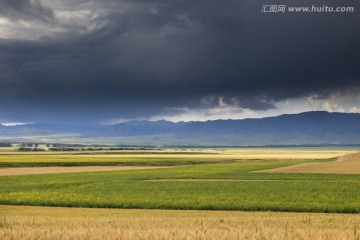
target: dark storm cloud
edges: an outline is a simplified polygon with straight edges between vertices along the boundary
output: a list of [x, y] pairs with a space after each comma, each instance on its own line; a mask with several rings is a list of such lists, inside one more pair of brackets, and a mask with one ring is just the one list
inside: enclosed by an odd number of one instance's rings
[[[166, 109], [180, 107], [207, 107], [218, 104], [218, 97], [222, 97], [226, 103], [256, 110], [274, 108], [275, 101], [315, 94], [329, 94], [336, 89], [359, 86], [360, 18], [358, 1], [317, 1], [315, 5], [355, 6], [355, 13], [288, 13], [268, 14], [260, 13], [262, 4], [269, 4], [265, 1], [212, 0], [172, 1], [159, 0], [105, 1], [67, 1], [68, 6], [76, 5], [78, 10], [84, 9], [98, 13], [91, 21], [99, 23], [97, 28], [81, 33], [65, 30], [63, 34], [44, 37], [36, 41], [0, 40], [0, 83], [0, 114], [12, 119], [34, 121], [46, 118], [57, 120], [82, 121], [86, 119], [93, 121], [109, 118], [129, 118], [154, 115]], [[54, 16], [50, 0], [46, 7], [37, 1], [8, 1], [0, 2], [0, 15], [13, 20], [50, 19]], [[302, 6], [313, 5], [314, 1], [302, 1], [295, 4]], [[209, 96], [219, 96], [213, 101], [201, 101]]]

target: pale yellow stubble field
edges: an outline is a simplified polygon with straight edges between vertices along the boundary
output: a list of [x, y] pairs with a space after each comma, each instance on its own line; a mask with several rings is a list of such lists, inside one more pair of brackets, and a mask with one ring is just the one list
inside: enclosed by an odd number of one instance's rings
[[333, 173], [338, 174], [360, 174], [360, 153], [353, 153], [342, 156], [339, 156], [336, 160], [329, 162], [323, 162], [307, 163], [278, 168], [265, 170], [258, 172], [281, 173], [325, 173], [329, 174]]

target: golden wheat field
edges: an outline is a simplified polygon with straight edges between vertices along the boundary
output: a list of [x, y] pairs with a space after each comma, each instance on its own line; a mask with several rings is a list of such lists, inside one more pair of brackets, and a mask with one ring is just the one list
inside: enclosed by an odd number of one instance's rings
[[170, 239], [215, 239], [219, 240], [230, 239], [329, 239], [360, 239], [360, 215], [342, 214], [299, 213], [263, 212], [204, 211], [145, 210], [103, 209], [35, 207], [21, 206], [0, 206], [1, 217], [0, 222], [0, 239], [7, 240], [17, 240], [36, 239], [40, 240], [51, 239], [55, 240], [80, 239]]

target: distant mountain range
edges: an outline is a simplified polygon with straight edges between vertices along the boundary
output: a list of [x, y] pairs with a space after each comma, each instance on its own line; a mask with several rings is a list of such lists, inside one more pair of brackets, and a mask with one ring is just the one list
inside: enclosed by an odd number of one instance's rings
[[111, 139], [111, 143], [116, 144], [118, 138], [120, 143], [126, 143], [127, 139], [132, 144], [149, 144], [174, 145], [221, 146], [272, 145], [315, 144], [360, 144], [360, 114], [352, 113], [332, 113], [320, 111], [306, 112], [298, 114], [288, 114], [272, 117], [257, 119], [231, 120], [218, 120], [202, 122], [181, 122], [175, 123], [162, 120], [154, 122], [146, 121], [131, 121], [109, 126], [94, 126], [74, 125], [43, 123], [29, 124], [18, 126], [6, 126], [0, 125], [0, 139], [22, 138], [29, 136], [47, 136], [47, 140], [52, 138], [48, 136], [55, 135], [63, 136], [63, 140], [66, 140], [66, 134], [69, 134], [78, 141], [92, 139], [96, 142], [101, 143], [107, 139]]

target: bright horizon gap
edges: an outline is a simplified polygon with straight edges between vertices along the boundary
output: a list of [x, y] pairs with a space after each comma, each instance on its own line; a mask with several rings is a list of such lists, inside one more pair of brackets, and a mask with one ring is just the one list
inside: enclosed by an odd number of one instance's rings
[[[221, 120], [237, 120], [254, 119], [258, 119], [275, 117], [283, 115], [288, 115], [299, 114], [309, 112], [317, 112], [340, 113], [352, 113], [359, 114], [359, 112], [345, 111], [344, 112], [338, 111], [316, 110], [312, 110], [310, 111], [296, 112], [286, 113], [282, 113], [270, 115], [257, 115], [245, 117], [241, 118], [241, 117], [237, 118], [233, 117], [234, 118], [211, 118], [203, 120], [186, 120], [188, 121], [180, 120], [174, 120], [163, 118], [156, 118], [152, 117], [148, 118], [142, 118], [124, 119], [120, 119], [119, 121], [112, 123], [101, 122], [96, 124], [83, 124], [86, 125], [96, 125], [109, 126], [128, 122], [137, 121], [144, 121], [153, 122], [164, 121], [176, 123], [181, 122], [203, 122]], [[61, 122], [0, 122], [0, 125], [8, 127], [19, 126], [40, 123], [45, 123], [62, 124]], [[80, 125], [82, 124], [70, 123], [65, 123], [63, 124], [69, 125]], [[112, 120], [116, 120], [118, 119], [114, 119]]]
[[34, 124], [31, 122], [1, 122], [0, 124], [4, 126], [18, 126], [30, 124]]
[[[225, 120], [237, 120], [254, 119], [258, 119], [275, 117], [283, 115], [288, 115], [299, 114], [309, 112], [319, 112], [338, 113], [353, 113], [355, 112], [339, 112], [337, 111], [331, 112], [324, 110], [316, 110], [312, 111], [309, 111], [293, 113], [284, 113], [277, 115], [262, 116], [258, 116], [242, 118], [220, 118], [204, 120], [196, 120], [182, 121], [180, 120], [178, 121], [162, 119], [155, 120], [143, 119], [128, 119], [114, 124], [127, 123], [125, 122], [138, 121], [146, 121], [150, 122], [165, 121], [176, 123], [181, 122], [204, 122], [208, 121]], [[114, 125], [112, 124], [99, 124], [102, 125]], [[354, 113], [356, 114], [358, 114], [358, 113]]]

